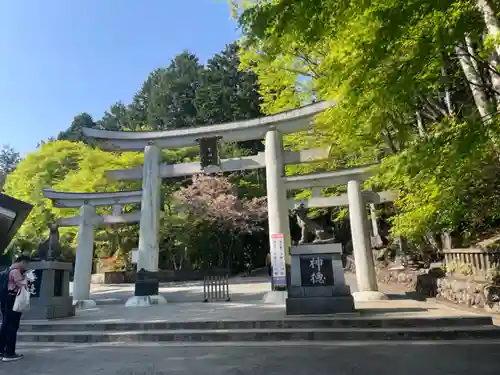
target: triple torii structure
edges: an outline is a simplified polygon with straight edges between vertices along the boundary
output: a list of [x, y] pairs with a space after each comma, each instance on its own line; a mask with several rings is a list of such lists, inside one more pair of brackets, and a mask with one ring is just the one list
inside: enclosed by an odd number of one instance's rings
[[[76, 193], [60, 192], [52, 190], [44, 190], [42, 195], [52, 200], [55, 207], [60, 208], [80, 208], [80, 216], [61, 218], [56, 221], [59, 227], [79, 226], [73, 287], [73, 303], [79, 307], [90, 307], [95, 306], [95, 302], [90, 299], [90, 290], [95, 231], [95, 227], [116, 224], [131, 224], [140, 222], [141, 212], [123, 213], [123, 205], [128, 204], [137, 204], [141, 202], [142, 196], [142, 191], [109, 192], [97, 193]], [[112, 215], [97, 215], [95, 209], [100, 206], [112, 206]]]
[[[358, 272], [364, 274], [357, 280], [368, 280], [359, 286], [360, 291], [377, 292], [377, 288], [370, 245], [366, 240], [365, 209], [360, 183], [370, 176], [366, 167], [360, 171], [337, 171], [313, 175], [285, 177], [284, 165], [311, 161], [327, 154], [329, 150], [311, 150], [288, 152], [283, 150], [282, 139], [283, 135], [309, 129], [313, 119], [317, 114], [335, 105], [330, 102], [320, 102], [293, 110], [273, 115], [250, 120], [185, 129], [161, 131], [132, 132], [110, 131], [87, 128], [83, 128], [84, 136], [96, 139], [102, 150], [113, 151], [144, 151], [144, 166], [133, 169], [107, 172], [111, 178], [131, 180], [142, 178], [142, 190], [138, 268], [153, 272], [158, 271], [158, 238], [161, 178], [184, 176], [202, 172], [209, 173], [261, 168], [265, 168], [266, 176], [270, 245], [273, 250], [273, 237], [280, 236], [284, 237], [285, 252], [288, 256], [291, 243], [286, 191], [322, 185], [328, 186], [348, 184], [348, 202], [351, 208], [351, 224], [355, 253], [361, 255], [356, 257], [356, 265]], [[213, 157], [204, 168], [197, 163], [171, 165], [161, 164], [161, 149], [186, 147], [200, 145], [202, 154], [204, 150]], [[236, 142], [265, 138], [265, 153], [253, 156], [218, 161], [218, 142]], [[147, 299], [135, 297], [135, 301], [128, 300], [127, 306], [155, 303], [156, 296], [152, 295]]]

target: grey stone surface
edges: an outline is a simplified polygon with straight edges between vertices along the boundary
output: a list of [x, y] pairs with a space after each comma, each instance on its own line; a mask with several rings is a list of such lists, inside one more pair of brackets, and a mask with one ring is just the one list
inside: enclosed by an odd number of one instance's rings
[[288, 294], [287, 291], [270, 291], [265, 294], [262, 298], [262, 302], [266, 304], [283, 305], [286, 303], [286, 299]]
[[[31, 303], [30, 310], [23, 314], [23, 319], [53, 319], [71, 317], [75, 316], [75, 309], [73, 306], [73, 298], [69, 295], [70, 273], [72, 269], [72, 264], [55, 261], [40, 261], [30, 263], [30, 268], [35, 271], [39, 270], [41, 273], [41, 278], [38, 287], [38, 295], [31, 298]], [[61, 283], [57, 296], [55, 290], [56, 283]], [[56, 280], [59, 275], [61, 280]]]
[[[291, 285], [289, 286], [288, 297], [286, 301], [286, 311], [289, 315], [312, 314], [329, 314], [354, 312], [355, 308], [353, 298], [349, 287], [346, 283], [340, 255], [342, 250], [340, 244], [333, 243], [329, 244], [310, 244], [300, 245], [292, 248]], [[333, 285], [315, 285], [313, 286], [303, 285], [301, 265], [301, 261], [305, 259], [306, 262], [313, 261], [316, 256], [322, 259], [328, 259], [332, 262], [330, 271], [333, 278]], [[315, 271], [327, 272], [326, 268], [318, 266], [318, 270]]]
[[20, 332], [49, 332], [53, 333], [60, 332], [77, 332], [92, 331], [107, 332], [128, 331], [133, 332], [153, 330], [225, 330], [240, 329], [244, 330], [253, 329], [330, 329], [334, 328], [349, 329], [383, 328], [388, 329], [424, 328], [428, 329], [450, 327], [459, 328], [492, 326], [492, 318], [484, 316], [456, 317], [438, 317], [432, 318], [414, 317], [386, 318], [382, 316], [364, 316], [361, 312], [333, 317], [320, 317], [310, 316], [284, 317], [280, 319], [258, 320], [215, 320], [205, 321], [201, 320], [171, 321], [166, 320], [144, 321], [111, 321], [107, 320], [82, 322], [83, 321], [62, 321], [57, 324], [50, 322], [25, 323], [21, 325]]
[[373, 256], [367, 224], [366, 211], [366, 204], [362, 195], [361, 184], [360, 180], [350, 180], [347, 185], [347, 189], [349, 205], [349, 213], [354, 257], [356, 272], [357, 284], [359, 291], [377, 291], [378, 289]]
[[335, 103], [323, 101], [304, 106], [296, 109], [268, 116], [222, 124], [205, 125], [187, 129], [177, 129], [165, 131], [129, 132], [100, 130], [98, 129], [84, 128], [83, 131], [86, 136], [97, 139], [102, 149], [110, 151], [142, 151], [149, 141], [154, 141], [161, 148], [177, 148], [198, 145], [199, 138], [223, 137], [225, 142], [234, 142], [255, 139], [261, 139], [269, 129], [274, 128], [283, 133], [293, 133], [308, 128], [310, 123], [317, 114], [326, 109], [335, 105]]
[[76, 300], [72, 302], [74, 303], [72, 304], [76, 307], [74, 308], [83, 309], [88, 309], [93, 308], [97, 306], [96, 302], [93, 300]]
[[286, 311], [287, 315], [323, 314], [350, 313], [355, 311], [355, 306], [353, 296], [347, 296], [313, 297], [293, 298], [287, 298], [286, 303]]
[[[184, 321], [189, 320], [246, 320], [279, 319], [284, 316], [284, 304], [263, 304], [262, 299], [265, 294], [270, 291], [270, 283], [268, 277], [253, 277], [249, 278], [234, 278], [230, 280], [230, 294], [232, 299], [231, 303], [197, 303], [203, 301], [203, 282], [176, 282], [161, 284], [160, 293], [170, 302], [164, 306], [153, 306], [147, 309], [124, 309], [123, 306], [129, 297], [134, 296], [134, 284], [108, 285], [93, 285], [91, 295], [94, 300], [98, 302], [98, 308], [94, 309], [78, 311], [77, 317], [71, 320], [85, 321], [105, 319], [109, 321], [154, 320]], [[475, 315], [471, 312], [460, 311], [435, 303], [432, 299], [426, 302], [409, 299], [402, 290], [386, 285], [381, 285], [381, 291], [390, 296], [391, 300], [383, 301], [356, 303], [356, 307], [363, 311], [392, 317], [397, 316], [424, 316], [428, 317], [443, 316], [465, 316]], [[346, 282], [353, 292], [357, 291], [355, 276], [350, 273], [346, 273]]]
[[353, 293], [354, 300], [357, 302], [378, 301], [389, 300], [388, 296], [381, 292], [375, 291], [364, 291], [360, 292], [357, 292]]
[[0, 373], [20, 375], [51, 375], [58, 374], [85, 375], [91, 374], [112, 375], [191, 375], [195, 374], [214, 375], [252, 375], [257, 374], [280, 375], [303, 375], [307, 374], [326, 375], [380, 375], [384, 374], [427, 375], [498, 375], [498, 355], [500, 344], [496, 342], [483, 342], [476, 344], [458, 342], [445, 344], [427, 343], [376, 343], [369, 345], [358, 342], [354, 342], [349, 345], [302, 345], [295, 343], [284, 345], [280, 343], [245, 345], [234, 343], [217, 346], [212, 343], [206, 346], [185, 346], [141, 345], [128, 346], [100, 345], [52, 347], [48, 344], [35, 348], [21, 346], [19, 351], [25, 353], [25, 360], [15, 363], [0, 364]]
[[143, 171], [142, 190], [141, 213], [139, 235], [138, 257], [137, 270], [144, 269], [147, 271], [154, 272], [158, 271], [159, 247], [158, 243], [160, 211], [161, 207], [160, 188], [161, 184], [160, 173], [161, 151], [159, 147], [154, 144], [151, 144], [145, 147], [144, 154], [144, 162]]
[[95, 206], [84, 204], [80, 209], [80, 226], [78, 232], [78, 244], [76, 254], [73, 290], [73, 298], [76, 300], [89, 300], [92, 268], [95, 229], [94, 218], [96, 214], [96, 210]]
[[342, 254], [342, 244], [338, 243], [330, 243], [328, 244], [302, 244], [299, 246], [295, 246], [291, 248], [291, 255], [299, 255], [322, 254]]
[[375, 328], [277, 328], [226, 329], [220, 330], [213, 329], [193, 330], [184, 329], [168, 330], [156, 330], [152, 329], [129, 331], [124, 330], [116, 331], [90, 331], [64, 332], [25, 332], [19, 333], [19, 342], [89, 343], [106, 342], [125, 342], [129, 343], [148, 342], [185, 342], [273, 342], [294, 341], [299, 342], [319, 341], [323, 342], [370, 341], [392, 341], [455, 340], [500, 339], [500, 329], [496, 327], [425, 327], [409, 328], [404, 327], [383, 329]]
[[149, 307], [155, 305], [164, 305], [168, 302], [167, 301], [164, 296], [158, 295], [154, 295], [150, 296], [134, 296], [132, 297], [126, 302], [125, 307]]
[[[283, 178], [284, 170], [282, 138], [282, 134], [276, 130], [268, 130], [265, 136], [265, 153], [266, 175], [266, 186], [268, 214], [269, 238], [272, 253], [273, 246], [271, 236], [272, 234], [283, 234], [284, 238], [285, 253], [285, 257], [288, 257], [287, 251], [291, 244], [287, 197]], [[273, 259], [273, 253], [270, 258]]]
[[41, 191], [45, 197], [52, 200], [54, 202], [54, 206], [60, 208], [78, 208], [85, 204], [90, 204], [95, 207], [100, 206], [106, 206], [116, 204], [124, 204], [139, 203], [141, 200], [142, 190], [129, 191], [107, 192], [62, 192], [49, 189], [45, 189]]

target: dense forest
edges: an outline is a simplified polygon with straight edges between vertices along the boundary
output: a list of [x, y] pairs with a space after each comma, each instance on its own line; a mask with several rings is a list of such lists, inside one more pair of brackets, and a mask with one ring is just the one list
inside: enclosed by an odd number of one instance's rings
[[381, 160], [377, 176], [367, 185], [381, 189], [389, 188], [400, 189], [400, 198], [396, 203], [397, 214], [391, 218], [392, 234], [407, 237], [417, 244], [424, 244], [443, 231], [453, 233], [457, 240], [467, 242], [498, 226], [499, 213], [498, 112], [500, 108], [500, 75], [498, 70], [499, 58], [497, 2], [484, 0], [385, 0], [365, 1], [274, 0], [232, 2], [233, 9], [243, 31], [241, 60], [242, 66], [252, 69], [258, 77], [263, 102], [261, 107], [265, 113], [273, 113], [302, 104], [312, 98], [336, 100], [337, 106], [323, 114], [317, 121], [313, 143], [324, 143], [333, 145], [332, 164], [346, 166]]
[[[287, 167], [287, 175], [378, 162], [375, 177], [366, 183], [367, 189], [399, 189], [400, 196], [391, 209], [390, 226], [391, 236], [405, 236], [416, 249], [439, 245], [436, 240], [441, 232], [449, 232], [463, 246], [497, 229], [500, 223], [499, 176], [500, 133], [498, 114], [500, 107], [500, 28], [496, 11], [500, 6], [499, 0], [344, 0], [235, 0], [229, 2], [242, 33], [241, 39], [203, 64], [191, 53], [185, 52], [173, 58], [169, 65], [151, 73], [129, 104], [115, 102], [100, 120], [85, 113], [78, 114], [68, 128], [27, 156], [9, 176], [4, 188], [7, 193], [35, 204], [36, 208], [12, 246], [33, 248], [46, 234], [47, 223], [60, 215], [73, 216], [75, 212], [57, 210], [39, 194], [42, 188], [70, 191], [99, 191], [138, 188], [138, 183], [109, 182], [105, 178], [103, 170], [134, 167], [143, 161], [139, 153], [103, 153], [82, 135], [81, 128], [88, 127], [126, 131], [171, 129], [253, 118], [294, 108], [319, 100], [333, 100], [337, 105], [318, 116], [313, 131], [285, 136], [285, 144], [290, 150], [332, 145], [330, 161], [316, 165]], [[166, 217], [162, 221], [162, 250], [164, 267], [199, 266], [206, 262], [231, 263], [237, 268], [248, 258], [259, 264], [268, 247], [265, 219], [261, 208], [264, 203], [255, 199], [265, 195], [265, 176], [261, 171], [220, 176], [208, 196], [232, 196], [246, 211], [244, 225], [238, 220], [216, 219], [205, 210], [190, 206], [181, 215], [175, 206], [189, 204], [189, 191], [208, 183], [205, 179], [163, 181]], [[125, 255], [137, 243], [137, 227], [100, 229], [97, 256]], [[262, 149], [262, 139], [223, 147], [224, 156], [254, 153]], [[198, 159], [194, 149], [164, 150], [164, 159], [171, 164]], [[74, 245], [76, 229], [64, 229], [63, 241], [70, 257]], [[332, 220], [340, 220], [347, 211], [332, 212]], [[324, 194], [338, 194], [342, 188], [325, 189]], [[306, 198], [311, 192], [304, 191], [296, 194]]]

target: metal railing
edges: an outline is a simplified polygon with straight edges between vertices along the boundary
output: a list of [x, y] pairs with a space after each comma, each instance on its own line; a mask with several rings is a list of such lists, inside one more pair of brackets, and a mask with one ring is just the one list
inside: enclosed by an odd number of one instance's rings
[[226, 270], [212, 270], [208, 271], [204, 277], [203, 283], [204, 297], [204, 302], [215, 301], [229, 301], [231, 300], [229, 292], [229, 272]]
[[496, 249], [470, 248], [466, 248], [462, 249], [443, 249], [447, 271], [453, 274], [481, 279], [486, 279], [500, 264], [500, 251]]

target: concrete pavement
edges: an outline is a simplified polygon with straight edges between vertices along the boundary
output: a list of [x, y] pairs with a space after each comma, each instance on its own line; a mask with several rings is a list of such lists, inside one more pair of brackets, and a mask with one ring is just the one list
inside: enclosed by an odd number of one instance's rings
[[415, 343], [407, 342], [363, 343], [355, 343], [330, 345], [322, 344], [307, 345], [295, 343], [274, 343], [267, 345], [260, 343], [253, 345], [236, 343], [195, 345], [163, 345], [159, 344], [125, 345], [95, 345], [35, 348], [21, 347], [26, 356], [25, 360], [15, 363], [0, 364], [0, 374], [30, 375], [34, 374], [41, 375], [67, 374], [76, 375], [100, 374], [105, 375], [190, 375], [194, 374], [215, 375], [252, 375], [256, 374], [277, 375], [380, 375], [384, 374], [427, 375], [498, 375], [499, 342], [455, 342], [449, 343], [423, 342]]

